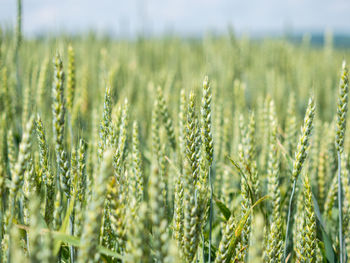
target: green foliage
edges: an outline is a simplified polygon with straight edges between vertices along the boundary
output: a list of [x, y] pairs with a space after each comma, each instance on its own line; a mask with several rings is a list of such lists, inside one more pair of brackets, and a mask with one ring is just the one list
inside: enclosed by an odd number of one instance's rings
[[[341, 253], [338, 235], [340, 229], [345, 242], [344, 253], [350, 252], [350, 197], [349, 172], [350, 131], [346, 129], [348, 85], [348, 70], [343, 66], [338, 91], [337, 82], [341, 61], [350, 55], [349, 49], [334, 49], [328, 45], [324, 49], [290, 43], [281, 39], [255, 41], [230, 35], [193, 40], [172, 38], [142, 39], [124, 41], [94, 36], [63, 36], [33, 40], [23, 37], [21, 31], [21, 1], [18, 1], [17, 31], [1, 35], [0, 80], [0, 193], [3, 200], [0, 204], [1, 262], [204, 262], [246, 262], [282, 262], [284, 245], [288, 262], [336, 262]], [[338, 224], [338, 211], [342, 211], [342, 225]], [[336, 171], [338, 167], [341, 181], [340, 189]], [[342, 161], [337, 164], [338, 151]], [[290, 231], [286, 233], [288, 217]], [[289, 203], [291, 215], [286, 214]]]

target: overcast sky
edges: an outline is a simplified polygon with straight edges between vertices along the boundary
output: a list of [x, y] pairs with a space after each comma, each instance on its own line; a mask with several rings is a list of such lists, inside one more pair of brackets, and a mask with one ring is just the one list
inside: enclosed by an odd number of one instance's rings
[[[47, 31], [55, 32], [60, 31], [78, 32], [93, 29], [101, 31], [105, 31], [132, 36], [144, 30], [153, 34], [159, 34], [168, 31], [184, 34], [193, 34], [200, 35], [209, 30], [220, 32], [227, 30], [228, 25], [232, 25], [236, 32], [246, 32], [251, 34], [276, 33], [282, 33], [286, 28], [291, 29], [295, 32], [322, 32], [326, 29], [330, 29], [336, 33], [350, 33], [350, 0], [224, 0], [126, 0], [122, 1], [114, 0], [23, 0], [23, 29], [25, 33], [31, 35]], [[8, 26], [15, 24], [16, 10], [16, 0], [0, 0], [0, 24]]]

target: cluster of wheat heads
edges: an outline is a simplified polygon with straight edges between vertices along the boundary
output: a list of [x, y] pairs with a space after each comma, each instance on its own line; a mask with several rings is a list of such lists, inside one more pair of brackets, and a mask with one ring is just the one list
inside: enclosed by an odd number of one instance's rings
[[[16, 32], [4, 31], [0, 33], [0, 207], [0, 262], [242, 262], [346, 262], [350, 254], [350, 188], [349, 175], [350, 130], [346, 129], [349, 73], [345, 61], [339, 73], [340, 62], [350, 54], [348, 50], [327, 46], [323, 49], [312, 47], [306, 40], [299, 46], [283, 40], [268, 40], [258, 43], [245, 38], [239, 39], [232, 34], [222, 38], [207, 37], [200, 41], [172, 39], [140, 39], [136, 41], [123, 41], [100, 39], [93, 35], [72, 38], [64, 37], [29, 40], [21, 36], [21, 19], [19, 14]], [[204, 71], [212, 78], [204, 77]]]

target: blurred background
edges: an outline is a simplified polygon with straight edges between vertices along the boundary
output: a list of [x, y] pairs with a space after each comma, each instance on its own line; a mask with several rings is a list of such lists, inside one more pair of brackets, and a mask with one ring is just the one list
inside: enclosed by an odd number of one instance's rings
[[[178, 0], [174, 1], [146, 0], [115, 1], [110, 0], [23, 0], [23, 31], [26, 36], [37, 36], [46, 33], [68, 33], [75, 34], [93, 30], [101, 34], [121, 38], [133, 38], [140, 35], [149, 36], [174, 35], [188, 37], [201, 37], [209, 32], [213, 34], [225, 34], [230, 27], [237, 35], [246, 34], [253, 38], [267, 36], [272, 37], [286, 35], [297, 40], [304, 34], [308, 33], [312, 36], [311, 41], [315, 43], [322, 42], [324, 32], [332, 32], [335, 44], [350, 45], [350, 29], [349, 25], [350, 19], [350, 0], [320, 0], [316, 1], [304, 0], [288, 0], [284, 1], [274, 0], [253, 0], [249, 1], [225, 0]], [[0, 24], [4, 27], [10, 27], [15, 24], [16, 12], [16, 0], [0, 0]]]

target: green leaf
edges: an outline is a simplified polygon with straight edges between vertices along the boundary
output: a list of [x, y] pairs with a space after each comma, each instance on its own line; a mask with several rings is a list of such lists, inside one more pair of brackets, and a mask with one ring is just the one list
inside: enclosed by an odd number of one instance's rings
[[323, 260], [322, 262], [328, 262], [324, 259], [326, 259], [326, 254], [325, 249], [324, 242], [320, 241], [318, 241], [318, 246], [322, 254]]
[[[78, 247], [80, 246], [80, 239], [77, 237], [76, 237], [66, 234], [59, 232], [51, 232], [54, 238], [55, 239], [73, 246]], [[115, 252], [104, 247], [99, 245], [98, 247], [98, 251], [102, 254], [120, 259], [123, 259], [123, 256]]]
[[[67, 228], [68, 230], [70, 216], [72, 212], [73, 212], [76, 195], [76, 192], [70, 200], [69, 205], [67, 208], [67, 210], [63, 221], [59, 231], [61, 233], [67, 233]], [[62, 243], [60, 240], [56, 240], [55, 244], [54, 245], [54, 253], [57, 254], [58, 254], [59, 251]]]
[[250, 208], [245, 214], [241, 220], [240, 219], [239, 223], [236, 228], [235, 232], [235, 236], [238, 237], [240, 236], [244, 226], [246, 223], [249, 217], [253, 210], [253, 208], [263, 201], [269, 198], [269, 196], [265, 196], [256, 201], [254, 205], [250, 207]]
[[240, 176], [244, 178], [248, 187], [248, 190], [253, 204], [255, 202], [256, 198], [253, 191], [252, 190], [251, 186], [248, 179], [247, 178], [246, 174], [244, 173], [242, 168], [241, 167], [236, 161], [231, 158], [232, 157], [227, 156], [227, 157], [230, 161], [235, 167], [238, 171], [240, 175]]
[[[60, 232], [55, 231], [51, 231], [48, 229], [41, 229], [40, 234], [43, 235], [50, 233], [54, 239], [60, 243], [60, 244], [65, 243], [76, 247], [80, 247], [80, 239], [77, 237]], [[108, 256], [116, 258], [123, 260], [125, 255], [121, 255], [109, 249], [99, 245], [98, 247], [98, 251], [102, 254]], [[26, 231], [30, 231], [30, 227], [23, 225], [15, 224], [15, 226]]]
[[124, 258], [125, 257], [111, 250], [99, 245], [98, 247], [98, 251], [102, 254], [108, 256], [116, 258], [123, 260]]
[[321, 227], [322, 234], [322, 238], [324, 243], [326, 257], [328, 261], [328, 262], [332, 263], [336, 263], [337, 262], [331, 239], [330, 238], [324, 229]]
[[321, 215], [317, 201], [313, 194], [312, 195], [314, 206], [314, 210], [319, 227], [321, 231], [323, 243], [324, 245], [325, 255], [329, 263], [336, 263], [336, 255], [334, 250], [332, 241], [330, 237], [327, 233], [325, 229], [325, 225]]
[[231, 211], [226, 206], [224, 203], [214, 196], [213, 197], [214, 199], [216, 204], [220, 211], [223, 215], [227, 222], [227, 219], [228, 221], [231, 215]]
[[247, 221], [255, 206], [256, 206], [265, 200], [269, 198], [269, 196], [265, 196], [256, 201], [244, 215], [239, 222], [235, 230], [235, 234], [232, 240], [231, 239], [228, 255], [226, 262], [227, 263], [229, 263], [230, 262], [235, 250], [236, 245], [241, 235], [243, 228]]
[[80, 239], [77, 237], [76, 237], [66, 234], [59, 232], [55, 232], [53, 231], [51, 232], [54, 239], [59, 241], [62, 242], [78, 247], [80, 246]]

